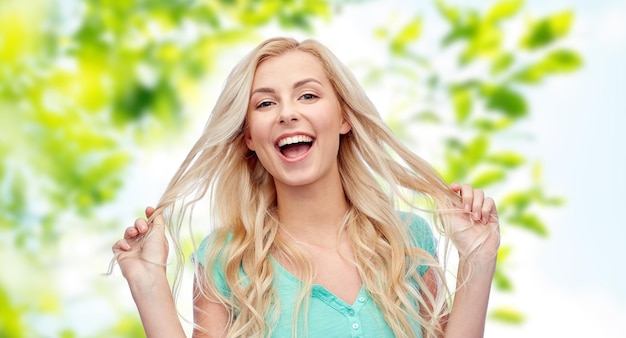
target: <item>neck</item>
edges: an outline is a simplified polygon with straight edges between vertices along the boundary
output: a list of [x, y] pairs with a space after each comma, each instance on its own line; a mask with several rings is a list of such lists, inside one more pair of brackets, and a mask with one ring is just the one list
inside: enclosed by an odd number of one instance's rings
[[288, 233], [296, 239], [313, 244], [318, 243], [328, 243], [335, 242], [344, 216], [349, 208], [349, 204], [345, 196], [342, 184], [338, 176], [326, 184], [317, 184], [301, 187], [286, 187], [277, 185], [277, 211], [281, 226]]

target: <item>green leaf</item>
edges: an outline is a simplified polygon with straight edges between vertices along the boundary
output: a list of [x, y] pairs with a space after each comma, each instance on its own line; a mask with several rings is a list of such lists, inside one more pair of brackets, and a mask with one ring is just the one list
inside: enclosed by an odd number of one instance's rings
[[508, 87], [497, 87], [496, 89], [486, 94], [487, 96], [487, 100], [486, 105], [488, 109], [501, 112], [510, 117], [517, 118], [527, 115], [528, 111], [526, 100], [522, 95]]
[[518, 324], [516, 325], [522, 324], [525, 320], [525, 315], [519, 311], [515, 309], [508, 307], [499, 307], [490, 312], [489, 317], [494, 320], [511, 324]]
[[446, 143], [446, 150], [445, 159], [446, 167], [442, 174], [444, 177], [445, 181], [451, 182], [454, 181], [465, 181], [469, 170], [467, 161], [462, 157], [455, 154], [459, 147], [463, 147], [460, 143], [454, 142], [458, 140], [452, 140], [448, 139]]
[[[247, 2], [246, 9], [239, 12], [239, 21], [244, 24], [250, 26], [261, 26], [269, 22], [274, 16], [273, 14], [279, 11], [280, 2], [276, 1], [267, 1], [263, 2]], [[280, 20], [282, 25], [286, 25], [290, 18], [289, 18], [284, 15], [279, 15]]]
[[497, 3], [487, 11], [485, 18], [486, 22], [495, 23], [507, 18], [511, 17], [517, 14], [523, 5], [524, 1], [522, 0], [511, 0], [507, 1], [501, 1]]
[[574, 14], [572, 10], [569, 10], [546, 17], [534, 22], [530, 22], [528, 26], [528, 30], [520, 42], [521, 47], [530, 50], [535, 50], [550, 45], [567, 34], [570, 30]]
[[462, 122], [466, 121], [470, 114], [472, 109], [472, 93], [469, 88], [461, 87], [457, 87], [451, 90], [452, 101], [455, 111], [455, 115], [458, 122]]
[[501, 272], [501, 269], [496, 269], [493, 280], [494, 281], [494, 285], [498, 290], [503, 291], [512, 291], [513, 289], [513, 284], [510, 278]]
[[498, 209], [503, 213], [509, 209], [513, 209], [512, 213], [519, 214], [528, 207], [533, 199], [534, 195], [528, 192], [524, 191], [519, 191], [510, 193], [501, 199]]
[[104, 332], [107, 336], [118, 337], [140, 337], [145, 336], [145, 332], [142, 325], [140, 320], [135, 316], [131, 316], [127, 314], [123, 314], [119, 316], [118, 322], [107, 330], [111, 332]]
[[414, 119], [415, 121], [424, 122], [437, 123], [441, 123], [441, 119], [437, 113], [432, 111], [425, 111], [415, 114]]
[[502, 151], [491, 155], [486, 158], [486, 162], [496, 164], [498, 164], [510, 169], [515, 168], [525, 163], [525, 158], [519, 153], [512, 151]]
[[513, 247], [510, 245], [503, 245], [499, 248], [498, 252], [497, 261], [498, 264], [501, 264], [508, 260], [511, 255], [513, 251]]
[[62, 338], [74, 338], [78, 337], [76, 333], [72, 330], [66, 329], [59, 332], [59, 337]]
[[540, 162], [536, 161], [538, 162], [533, 163], [531, 171], [533, 172], [531, 173], [533, 181], [538, 183], [540, 182], [542, 177], [543, 177], [543, 167]]
[[480, 57], [484, 57], [491, 58], [499, 52], [503, 34], [497, 27], [483, 24], [478, 14], [474, 12], [470, 12], [461, 31], [462, 35], [459, 37], [468, 39], [467, 45], [458, 58], [460, 66], [464, 66]]
[[484, 118], [478, 118], [474, 120], [472, 125], [478, 129], [487, 132], [493, 132], [497, 131], [504, 130], [509, 127], [512, 123], [511, 119], [507, 117], [503, 117], [498, 119]]
[[[298, 28], [303, 30], [308, 31], [312, 30], [311, 22], [310, 22], [309, 18], [306, 13], [298, 12], [293, 13], [289, 13], [288, 15], [282, 14], [278, 14], [279, 21], [282, 27], [291, 29], [292, 28]], [[258, 26], [257, 24], [253, 26]]]
[[523, 213], [508, 218], [507, 223], [517, 226], [532, 232], [542, 237], [548, 237], [549, 235], [547, 228], [543, 222], [534, 214]]
[[501, 53], [493, 59], [490, 71], [492, 75], [496, 75], [510, 68], [510, 67], [513, 63], [514, 59], [513, 55], [510, 53]]
[[561, 197], [543, 197], [541, 200], [541, 204], [545, 206], [550, 206], [554, 207], [563, 206], [567, 201], [565, 198]]
[[466, 147], [465, 147], [463, 142], [459, 139], [455, 137], [450, 137], [445, 140], [446, 146], [448, 150], [457, 152], [460, 151], [464, 151]]
[[458, 25], [460, 21], [460, 17], [459, 10], [453, 7], [448, 5], [442, 0], [436, 0], [435, 3], [436, 7], [439, 12], [450, 24], [454, 26]]
[[[441, 40], [441, 46], [447, 46], [458, 40], [466, 39], [471, 36], [470, 30], [465, 27], [453, 27], [451, 31], [445, 36]], [[466, 61], [464, 62], [462, 61], [468, 59], [469, 52], [467, 52], [459, 56], [459, 60], [460, 64], [464, 64], [468, 62]]]
[[545, 58], [542, 63], [543, 67], [544, 67], [553, 73], [566, 73], [574, 71], [579, 69], [582, 65], [582, 59], [579, 53], [572, 50], [564, 49], [559, 49], [550, 52]]
[[220, 17], [216, 10], [210, 6], [206, 3], [197, 4], [197, 5], [193, 11], [187, 11], [187, 17], [196, 21], [199, 21], [208, 24], [211, 28], [218, 29], [221, 27]]
[[394, 55], [399, 55], [405, 53], [407, 49], [409, 44], [419, 39], [421, 34], [422, 26], [422, 21], [421, 17], [416, 17], [408, 23], [395, 35], [391, 41], [390, 46], [391, 50]]
[[23, 320], [23, 311], [13, 304], [7, 291], [1, 284], [0, 287], [0, 308], [2, 308], [2, 314], [0, 317], [0, 337], [22, 337], [26, 336], [26, 332]]
[[133, 121], [137, 121], [149, 113], [149, 108], [155, 97], [154, 88], [147, 87], [138, 83], [137, 82], [118, 96], [116, 102], [114, 102], [114, 120], [122, 125]]
[[559, 49], [549, 53], [540, 61], [532, 65], [526, 67], [514, 75], [513, 79], [519, 82], [535, 84], [541, 82], [546, 76], [562, 73], [569, 73], [577, 70], [583, 65], [582, 57], [575, 51], [564, 49]]
[[506, 178], [506, 174], [505, 170], [499, 169], [488, 169], [490, 170], [485, 170], [476, 174], [474, 178], [471, 181], [471, 185], [476, 188], [483, 188], [498, 182], [502, 181]]
[[465, 154], [465, 160], [470, 164], [474, 165], [479, 163], [485, 156], [488, 150], [490, 145], [489, 138], [484, 135], [479, 135], [476, 137], [467, 144]]

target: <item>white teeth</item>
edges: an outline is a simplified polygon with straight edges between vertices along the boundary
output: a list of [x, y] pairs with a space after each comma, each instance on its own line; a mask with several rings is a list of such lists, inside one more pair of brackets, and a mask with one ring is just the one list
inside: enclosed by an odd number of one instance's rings
[[282, 146], [298, 143], [307, 142], [311, 142], [313, 141], [312, 137], [304, 135], [296, 135], [298, 136], [293, 136], [284, 138], [278, 141], [278, 147], [284, 147]]

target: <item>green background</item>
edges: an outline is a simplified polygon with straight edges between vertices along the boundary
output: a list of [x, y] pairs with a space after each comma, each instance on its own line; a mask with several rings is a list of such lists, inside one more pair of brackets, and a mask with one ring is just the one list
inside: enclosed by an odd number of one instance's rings
[[[488, 191], [498, 200], [502, 220], [503, 236], [486, 337], [588, 335], [614, 337], [626, 309], [624, 274], [619, 267], [619, 247], [626, 232], [620, 212], [626, 186], [623, 141], [625, 79], [626, 31], [622, 18], [626, 8], [623, 2], [543, 1], [215, 1], [84, 1], [4, 0], [0, 2], [0, 258], [0, 337], [139, 337], [143, 335], [133, 301], [119, 272], [104, 277], [111, 256], [110, 247], [147, 205], [155, 204], [172, 174], [199, 133], [228, 71], [253, 45], [273, 35], [317, 38], [328, 46], [355, 72], [393, 130], [451, 181], [469, 182]], [[189, 278], [186, 274], [180, 300], [181, 313], [189, 318]], [[185, 242], [185, 250], [191, 252], [191, 238], [201, 238], [210, 228], [200, 222]]]

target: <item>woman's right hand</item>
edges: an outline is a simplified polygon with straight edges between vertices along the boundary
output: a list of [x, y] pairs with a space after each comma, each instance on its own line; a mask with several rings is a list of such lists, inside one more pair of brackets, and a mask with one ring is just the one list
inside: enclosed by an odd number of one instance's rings
[[154, 277], [160, 274], [165, 275], [166, 265], [168, 253], [168, 243], [165, 234], [165, 221], [162, 215], [157, 214], [149, 225], [147, 221], [156, 210], [150, 206], [145, 209], [146, 219], [140, 218], [135, 221], [133, 226], [126, 229], [123, 238], [119, 240], [113, 245], [112, 249], [123, 275], [129, 282], [138, 283], [151, 283]]

